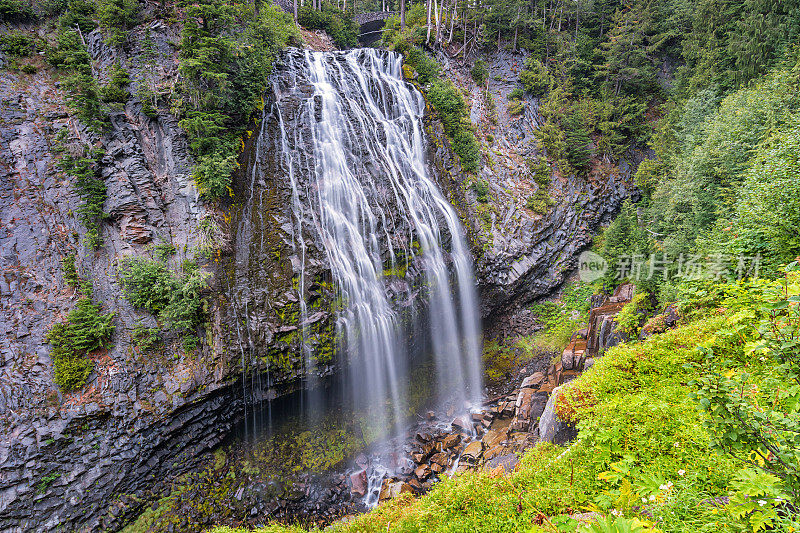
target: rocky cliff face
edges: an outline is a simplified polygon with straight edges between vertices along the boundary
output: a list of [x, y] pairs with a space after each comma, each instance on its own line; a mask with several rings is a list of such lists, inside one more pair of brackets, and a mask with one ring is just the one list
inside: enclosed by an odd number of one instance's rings
[[[135, 309], [123, 298], [116, 274], [118, 260], [128, 255], [150, 255], [152, 245], [162, 242], [172, 243], [179, 252], [170, 260], [174, 265], [193, 254], [198, 242], [197, 221], [215, 215], [200, 203], [191, 178], [187, 143], [174, 118], [162, 110], [157, 119], [146, 118], [135, 98], [111, 114], [111, 126], [101, 136], [91, 132], [70, 116], [54, 72], [47, 67], [32, 76], [0, 70], [0, 148], [3, 170], [0, 174], [0, 353], [0, 414], [3, 432], [0, 441], [0, 530], [47, 531], [59, 526], [71, 531], [114, 528], [128, 509], [136, 509], [136, 497], [158, 490], [176, 474], [191, 467], [204, 452], [221, 442], [242, 406], [228, 394], [229, 382], [238, 378], [238, 367], [218, 341], [220, 325], [215, 299], [211, 297], [206, 330], [208, 340], [195, 352], [186, 353], [176, 335], [167, 335], [162, 352], [143, 353], [134, 347], [129, 336], [136, 322], [155, 327], [155, 317]], [[93, 298], [116, 315], [113, 348], [92, 354], [95, 369], [84, 390], [63, 395], [53, 383], [50, 348], [43, 340], [49, 328], [73, 308], [78, 294], [65, 283], [62, 258], [75, 253], [78, 275], [93, 282]], [[61, 130], [85, 144], [106, 149], [100, 165], [109, 194], [103, 210], [110, 215], [101, 228], [103, 246], [95, 253], [81, 243], [85, 230], [73, 215], [80, 202], [69, 179], [55, 168]], [[116, 60], [131, 70], [133, 94], [145, 76], [155, 76], [162, 87], [173, 83], [176, 75], [175, 30], [157, 22], [148, 27], [161, 55], [157, 72], [148, 71], [137, 60], [143, 27], [135, 32], [128, 52], [108, 48], [96, 32], [87, 36], [87, 44], [102, 78]]]
[[[87, 130], [70, 115], [54, 71], [43, 67], [34, 76], [0, 71], [0, 292], [0, 531], [27, 531], [115, 529], [138, 511], [148, 498], [164, 490], [174, 476], [193, 467], [224, 439], [249, 402], [281, 395], [301, 385], [302, 367], [298, 358], [297, 251], [293, 248], [288, 183], [243, 171], [235, 179], [235, 196], [225, 214], [200, 202], [190, 174], [192, 159], [176, 119], [163, 107], [155, 120], [144, 115], [136, 97], [111, 113], [111, 127], [100, 136]], [[545, 216], [535, 215], [524, 206], [531, 189], [525, 158], [537, 154], [532, 134], [538, 119], [533, 100], [522, 118], [498, 121], [494, 145], [502, 153], [480, 173], [490, 184], [490, 210], [480, 207], [451, 153], [438, 122], [429, 119], [431, 163], [439, 183], [471, 231], [485, 316], [492, 320], [555, 288], [572, 267], [576, 252], [589, 243], [593, 231], [630, 192], [630, 166], [598, 166], [588, 180], [555, 176], [550, 192], [558, 202]], [[149, 255], [160, 241], [174, 245], [178, 252], [168, 260], [175, 267], [187, 258], [198, 259], [199, 222], [213, 219], [227, 237], [216, 257], [200, 264], [212, 274], [200, 349], [187, 352], [176, 334], [166, 334], [163, 352], [143, 353], [130, 341], [134, 323], [157, 326], [153, 315], [132, 308], [122, 294], [116, 273], [119, 259], [131, 255]], [[65, 283], [61, 258], [76, 253], [79, 276], [93, 281], [93, 298], [116, 315], [113, 348], [91, 354], [95, 369], [84, 390], [65, 395], [54, 385], [50, 349], [44, 340], [47, 330], [73, 308], [78, 294]], [[80, 202], [69, 179], [56, 169], [58, 131], [65, 130], [84, 143], [106, 149], [100, 166], [109, 194], [103, 210], [111, 216], [102, 224], [103, 246], [95, 253], [81, 243], [85, 230], [73, 215]], [[96, 32], [86, 36], [99, 76], [105, 80], [112, 64], [119, 60], [132, 74], [131, 94], [147, 78], [167, 94], [176, 81], [178, 29], [156, 21], [147, 27], [160, 55], [155, 72], [138, 60], [145, 28], [137, 28], [126, 51], [109, 49]], [[320, 251], [310, 239], [306, 264], [308, 300], [316, 303], [306, 317], [317, 333], [316, 350], [329, 354], [333, 348], [333, 293]], [[244, 151], [242, 168], [269, 156], [251, 140]], [[499, 56], [490, 61], [493, 76], [513, 70], [511, 57]], [[278, 91], [287, 91], [294, 83], [278, 65], [274, 79], [283, 79]], [[281, 138], [274, 121], [263, 121], [269, 138]], [[504, 95], [511, 87], [491, 80], [490, 89]], [[287, 113], [297, 101], [298, 96], [286, 99]], [[335, 371], [323, 365], [322, 374]]]
[[[485, 58], [489, 72], [487, 86], [477, 87], [466, 69], [444, 57], [440, 57], [450, 77], [471, 95], [471, 121], [477, 125], [477, 137], [485, 146], [489, 157], [477, 178], [488, 185], [487, 201], [483, 204], [468, 183], [461, 183], [462, 211], [466, 225], [471, 226], [483, 315], [489, 325], [512, 320], [511, 316], [525, 305], [554, 291], [575, 268], [578, 253], [589, 245], [599, 226], [615, 215], [624, 199], [636, 194], [632, 176], [643, 156], [634, 152], [618, 164], [595, 159], [587, 176], [564, 176], [552, 165], [545, 166], [551, 185], [537, 186], [531, 166], [547, 160], [534, 135], [541, 122], [538, 110], [538, 99], [526, 96], [524, 112], [518, 116], [508, 113], [509, 94], [518, 86], [516, 80], [525, 60], [522, 55], [496, 51]], [[545, 209], [532, 209], [527, 201], [541, 188], [548, 193], [552, 204]]]

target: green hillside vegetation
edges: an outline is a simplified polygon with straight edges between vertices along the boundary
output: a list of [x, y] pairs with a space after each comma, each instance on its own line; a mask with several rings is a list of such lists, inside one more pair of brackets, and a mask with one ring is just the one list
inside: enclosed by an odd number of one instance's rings
[[[680, 304], [695, 317], [677, 329], [613, 348], [581, 377], [567, 385], [558, 407], [559, 416], [578, 425], [578, 439], [567, 449], [543, 443], [526, 452], [515, 472], [466, 473], [436, 485], [430, 493], [417, 499], [406, 495], [379, 506], [376, 510], [330, 528], [339, 532], [420, 531], [551, 532], [576, 531], [578, 526], [566, 513], [591, 509], [602, 513], [600, 523], [579, 530], [594, 532], [654, 531], [673, 532], [797, 531], [800, 527], [795, 510], [800, 502], [800, 358], [795, 350], [800, 339], [800, 270], [795, 262], [781, 280], [732, 283], [704, 283]], [[271, 526], [258, 532], [300, 531], [296, 528]], [[213, 533], [229, 533], [236, 530], [217, 528]]]

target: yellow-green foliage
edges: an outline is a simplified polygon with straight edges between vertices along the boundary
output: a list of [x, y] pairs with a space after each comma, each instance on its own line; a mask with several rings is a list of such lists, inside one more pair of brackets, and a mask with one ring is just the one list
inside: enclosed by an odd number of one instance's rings
[[[555, 528], [561, 514], [570, 510], [594, 509], [609, 517], [600, 525], [579, 531], [629, 531], [727, 533], [764, 530], [753, 517], [776, 504], [773, 500], [758, 503], [754, 492], [780, 480], [748, 469], [730, 455], [711, 451], [712, 442], [720, 436], [705, 429], [706, 416], [693, 398], [689, 382], [708, 373], [707, 350], [713, 350], [715, 365], [729, 365], [728, 373], [745, 373], [776, 378], [775, 363], [748, 355], [747, 350], [758, 338], [756, 318], [772, 311], [760, 311], [763, 300], [769, 301], [773, 283], [761, 281], [726, 286], [718, 302], [725, 312], [708, 310], [702, 319], [640, 342], [615, 346], [582, 376], [566, 385], [557, 408], [560, 417], [578, 424], [578, 439], [567, 449], [543, 443], [526, 452], [516, 470], [509, 474], [484, 471], [464, 474], [436, 485], [430, 493], [417, 499], [406, 494], [348, 522], [332, 525], [333, 532], [444, 532], [467, 531], [503, 532], [576, 531]], [[752, 512], [742, 514], [735, 505], [717, 507], [706, 502], [730, 491], [752, 495], [740, 501]], [[771, 514], [772, 531], [797, 531], [800, 524], [790, 515]], [[623, 529], [616, 516], [622, 514], [627, 528], [635, 518], [646, 524], [642, 529]], [[800, 293], [800, 285], [794, 277], [787, 294]], [[535, 519], [541, 512], [550, 522]]]
[[558, 301], [547, 301], [532, 305], [531, 309], [544, 328], [531, 337], [519, 339], [519, 345], [525, 352], [530, 353], [540, 349], [555, 351], [562, 350], [567, 344], [575, 331], [584, 327], [588, 318], [589, 305], [588, 299], [594, 290], [590, 285], [579, 282], [565, 286]]
[[642, 322], [646, 312], [650, 309], [650, 295], [645, 292], [638, 292], [629, 303], [624, 306], [615, 319], [617, 325], [617, 329], [629, 338], [636, 338], [641, 330]]
[[484, 342], [483, 357], [484, 372], [487, 383], [491, 385], [495, 385], [508, 378], [516, 366], [517, 360], [511, 348], [505, 346], [494, 340], [489, 340]]
[[88, 353], [108, 346], [110, 337], [115, 328], [112, 324], [114, 313], [100, 314], [100, 307], [87, 298], [81, 298], [74, 309], [68, 315], [66, 321], [54, 324], [46, 336], [46, 341], [52, 345], [52, 356], [54, 368], [54, 382], [64, 391], [71, 391], [83, 387], [94, 366], [88, 357]]

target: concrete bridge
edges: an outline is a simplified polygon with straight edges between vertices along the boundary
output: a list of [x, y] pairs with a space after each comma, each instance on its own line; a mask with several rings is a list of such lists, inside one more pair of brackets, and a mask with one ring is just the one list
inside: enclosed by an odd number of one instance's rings
[[397, 13], [393, 11], [383, 11], [379, 12], [361, 13], [353, 16], [360, 28], [359, 33], [359, 42], [363, 45], [368, 45], [373, 43], [380, 38], [386, 20]]
[[[354, 15], [354, 19], [359, 26], [359, 42], [363, 45], [368, 45], [373, 43], [379, 39], [386, 20], [398, 12], [392, 11], [378, 11], [376, 12], [361, 13]], [[285, 11], [289, 13], [293, 13], [293, 4], [294, 0], [275, 0], [275, 3]]]

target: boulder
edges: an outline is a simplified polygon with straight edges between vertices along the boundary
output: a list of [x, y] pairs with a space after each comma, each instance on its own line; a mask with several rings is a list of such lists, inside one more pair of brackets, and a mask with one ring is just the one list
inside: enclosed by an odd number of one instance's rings
[[467, 445], [464, 451], [461, 456], [462, 460], [466, 460], [470, 462], [475, 462], [480, 456], [483, 450], [483, 445], [481, 441], [473, 441]]
[[368, 484], [367, 481], [367, 474], [366, 469], [362, 469], [350, 475], [351, 494], [363, 497], [366, 493]]
[[454, 419], [451, 424], [455, 428], [460, 429], [469, 432], [471, 431], [471, 423], [469, 418], [465, 416], [461, 416]]
[[426, 465], [420, 465], [415, 469], [414, 474], [419, 481], [425, 481], [431, 474], [431, 470], [430, 466]]
[[450, 434], [445, 437], [442, 441], [442, 448], [445, 450], [449, 450], [457, 446], [461, 442], [462, 438], [461, 434], [454, 433], [456, 434]]
[[529, 376], [524, 379], [520, 387], [521, 389], [532, 388], [537, 388], [544, 382], [545, 378], [545, 374], [541, 372], [537, 372]]
[[415, 491], [410, 482], [394, 481], [387, 480], [384, 480], [380, 493], [379, 501], [383, 502], [389, 499], [395, 498], [401, 494], [406, 493], [414, 493]]

